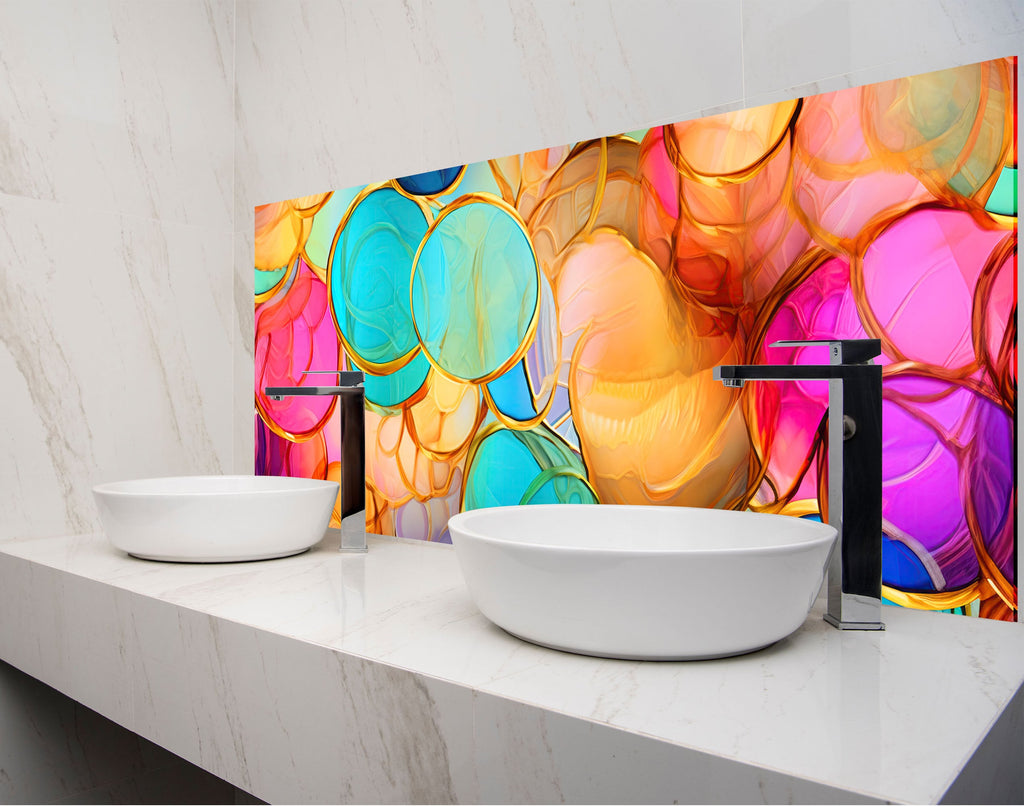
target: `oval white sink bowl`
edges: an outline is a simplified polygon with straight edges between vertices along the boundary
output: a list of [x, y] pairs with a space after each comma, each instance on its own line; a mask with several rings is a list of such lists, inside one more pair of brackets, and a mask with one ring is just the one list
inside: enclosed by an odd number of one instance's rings
[[831, 526], [787, 516], [692, 508], [569, 504], [501, 507], [463, 512], [449, 520], [450, 533], [469, 591], [483, 615], [509, 633], [547, 647], [593, 656], [653, 660], [690, 660], [716, 658], [756, 651], [785, 637], [803, 625], [820, 587], [837, 531]]
[[142, 559], [184, 562], [224, 562], [278, 558], [302, 552], [323, 539], [338, 492], [338, 483], [331, 481], [269, 476], [189, 476], [122, 481], [97, 485], [93, 491], [105, 533], [114, 546]]

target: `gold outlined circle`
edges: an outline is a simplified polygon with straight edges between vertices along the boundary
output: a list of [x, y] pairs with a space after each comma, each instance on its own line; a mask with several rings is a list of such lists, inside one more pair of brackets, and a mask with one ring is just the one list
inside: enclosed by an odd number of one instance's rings
[[[486, 383], [499, 377], [517, 363], [526, 353], [535, 336], [541, 301], [540, 274], [540, 264], [527, 228], [515, 208], [497, 196], [484, 192], [474, 192], [462, 196], [445, 207], [435, 220], [431, 223], [422, 239], [413, 261], [409, 286], [410, 310], [419, 345], [427, 359], [438, 372], [450, 380], [461, 383]], [[486, 204], [506, 212], [522, 233], [533, 260], [533, 267], [536, 277], [536, 296], [530, 320], [519, 345], [510, 357], [502, 361], [496, 369], [474, 378], [464, 378], [454, 375], [443, 367], [426, 347], [417, 323], [413, 305], [414, 282], [423, 248], [439, 225], [450, 213], [474, 203]]]
[[[389, 189], [394, 190], [391, 180], [384, 182], [367, 185], [356, 195], [343, 215], [334, 235], [328, 255], [327, 278], [328, 304], [338, 337], [351, 361], [362, 370], [377, 375], [391, 374], [407, 365], [421, 348], [410, 306], [410, 318], [413, 322], [418, 342], [406, 353], [390, 361], [381, 363], [365, 359], [353, 346], [344, 335], [338, 321], [338, 314], [333, 303], [332, 282], [334, 270], [334, 257], [339, 239], [355, 210], [364, 200], [378, 190]], [[428, 227], [427, 233], [423, 236], [424, 240], [433, 224], [433, 214], [428, 204], [420, 197], [400, 194], [416, 203], [423, 214]], [[417, 248], [416, 257], [420, 253]]]
[[[494, 421], [478, 429], [471, 440], [467, 453], [464, 468], [462, 487], [459, 497], [459, 512], [465, 512], [465, 497], [470, 469], [473, 465], [480, 447], [486, 439], [500, 431], [507, 431], [515, 434], [516, 429], [509, 429], [500, 422]], [[578, 456], [585, 472], [581, 473], [573, 467], [571, 474], [566, 474], [580, 482], [591, 492], [595, 501], [600, 502], [600, 497], [593, 485], [584, 473], [589, 471], [581, 455], [570, 446], [567, 441], [546, 423], [542, 423], [540, 427], [542, 436], [539, 438], [549, 440], [553, 443], [568, 449], [573, 454]], [[543, 467], [529, 446], [525, 446], [537, 466], [537, 476], [553, 469]]]

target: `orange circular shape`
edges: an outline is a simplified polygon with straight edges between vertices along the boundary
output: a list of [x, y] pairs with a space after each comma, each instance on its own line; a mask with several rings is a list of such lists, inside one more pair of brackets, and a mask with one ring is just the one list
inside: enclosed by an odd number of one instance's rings
[[741, 178], [755, 168], [780, 145], [800, 104], [798, 99], [669, 125], [665, 126], [665, 145], [679, 172], [692, 177], [730, 177]]

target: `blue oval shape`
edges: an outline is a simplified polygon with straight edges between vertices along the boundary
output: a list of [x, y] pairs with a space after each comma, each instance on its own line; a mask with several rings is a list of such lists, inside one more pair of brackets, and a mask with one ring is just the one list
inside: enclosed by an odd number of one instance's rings
[[434, 195], [445, 192], [457, 181], [465, 167], [463, 164], [442, 169], [425, 172], [399, 178], [394, 181], [406, 192], [413, 195]]

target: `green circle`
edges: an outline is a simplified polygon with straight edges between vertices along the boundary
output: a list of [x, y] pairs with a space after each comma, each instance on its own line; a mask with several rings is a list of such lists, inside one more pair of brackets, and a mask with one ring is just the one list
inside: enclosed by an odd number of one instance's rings
[[375, 190], [361, 200], [349, 214], [330, 257], [330, 283], [331, 301], [339, 331], [351, 351], [365, 364], [381, 367], [403, 359], [418, 345], [409, 310], [409, 277], [416, 249], [429, 226], [420, 205], [390, 188]]
[[475, 201], [448, 209], [438, 218], [421, 246], [412, 270], [412, 317], [424, 351], [444, 373], [461, 381], [487, 380], [506, 370], [510, 362], [521, 354], [534, 324], [539, 298], [539, 269], [532, 245], [518, 217], [493, 202]]

